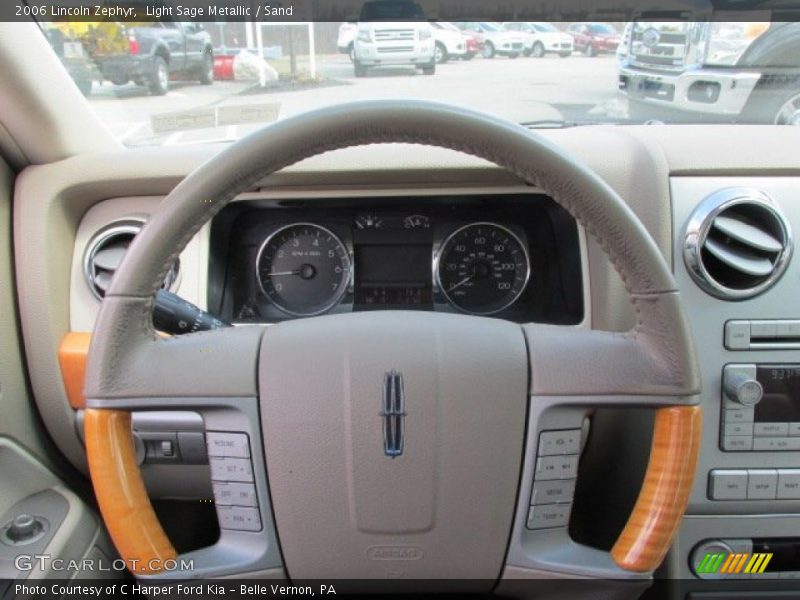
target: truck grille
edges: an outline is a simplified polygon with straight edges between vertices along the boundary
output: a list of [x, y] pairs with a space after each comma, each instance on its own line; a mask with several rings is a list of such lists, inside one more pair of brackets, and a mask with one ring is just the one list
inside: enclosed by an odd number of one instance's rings
[[374, 40], [379, 41], [413, 40], [415, 39], [415, 31], [412, 29], [379, 29], [374, 31]]
[[662, 24], [641, 22], [634, 25], [630, 41], [630, 62], [632, 66], [664, 70], [682, 70], [685, 64], [687, 53], [687, 35], [685, 31], [686, 23], [676, 23]]
[[380, 54], [403, 53], [413, 52], [414, 48], [413, 46], [393, 46], [389, 47], [378, 47], [376, 51]]

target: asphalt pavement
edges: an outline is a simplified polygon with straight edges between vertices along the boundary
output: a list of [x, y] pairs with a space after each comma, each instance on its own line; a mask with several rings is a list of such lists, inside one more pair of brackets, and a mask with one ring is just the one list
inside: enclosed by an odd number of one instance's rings
[[344, 55], [323, 56], [317, 59], [317, 72], [322, 81], [321, 85], [309, 84], [293, 87], [268, 85], [264, 88], [253, 82], [218, 81], [209, 86], [188, 82], [173, 82], [167, 96], [151, 96], [146, 88], [133, 85], [95, 84], [89, 102], [117, 138], [128, 144], [186, 144], [201, 141], [222, 141], [236, 139], [268, 122], [319, 107], [356, 100], [391, 98], [427, 99], [462, 105], [520, 122], [539, 120], [602, 120], [625, 117], [625, 106], [617, 91], [616, 61], [612, 55], [590, 58], [576, 54], [570, 57], [549, 56], [542, 58], [475, 58], [470, 61], [452, 61], [439, 65], [435, 74], [428, 76], [413, 68], [389, 67], [371, 70], [366, 78], [355, 78], [350, 60]]

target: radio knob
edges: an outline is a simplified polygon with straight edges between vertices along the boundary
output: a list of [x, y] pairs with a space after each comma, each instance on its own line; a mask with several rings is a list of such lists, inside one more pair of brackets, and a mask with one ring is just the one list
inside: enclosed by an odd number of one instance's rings
[[729, 371], [725, 373], [723, 385], [725, 393], [729, 398], [738, 402], [745, 406], [751, 407], [757, 404], [763, 398], [763, 387], [757, 380], [741, 372]]

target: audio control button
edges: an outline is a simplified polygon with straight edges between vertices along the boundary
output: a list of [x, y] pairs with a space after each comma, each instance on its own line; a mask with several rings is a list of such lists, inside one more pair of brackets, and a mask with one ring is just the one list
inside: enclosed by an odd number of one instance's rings
[[725, 367], [723, 375], [723, 387], [725, 395], [728, 401], [727, 408], [736, 408], [742, 405], [749, 407], [756, 405], [761, 399], [763, 395], [763, 387], [756, 378], [756, 369], [755, 365], [729, 365]]
[[800, 469], [778, 469], [778, 480], [777, 499], [800, 499]]
[[788, 436], [789, 424], [787, 423], [773, 422], [764, 422], [760, 423], [755, 423], [753, 432], [755, 436]]
[[800, 438], [780, 437], [758, 437], [753, 440], [753, 451], [787, 451], [800, 450]]
[[752, 422], [748, 423], [726, 423], [724, 425], [724, 436], [752, 436], [754, 431], [754, 425]]
[[722, 439], [722, 449], [726, 451], [751, 451], [753, 447], [753, 436], [724, 436]]
[[748, 474], [746, 470], [741, 469], [739, 470], [712, 470], [709, 476], [709, 495], [712, 500], [744, 500], [747, 498]]
[[754, 410], [751, 408], [746, 408], [742, 408], [724, 409], [723, 416], [723, 420], [726, 425], [732, 423], [753, 423], [754, 419]]
[[776, 469], [750, 469], [748, 473], [747, 500], [775, 499], [777, 494], [777, 488], [778, 474]]

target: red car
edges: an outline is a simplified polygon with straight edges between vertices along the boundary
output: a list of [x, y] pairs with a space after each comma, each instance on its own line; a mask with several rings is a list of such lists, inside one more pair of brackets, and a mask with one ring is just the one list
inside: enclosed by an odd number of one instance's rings
[[582, 52], [587, 56], [596, 56], [602, 53], [615, 53], [620, 41], [620, 36], [616, 30], [610, 25], [606, 23], [588, 23], [574, 23], [569, 26], [566, 31], [574, 38], [574, 50]]

